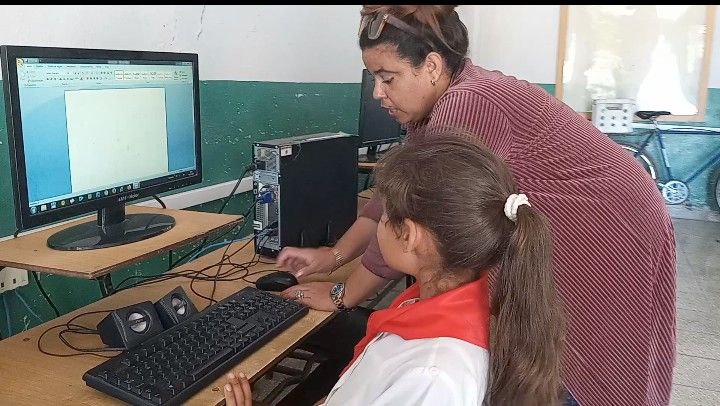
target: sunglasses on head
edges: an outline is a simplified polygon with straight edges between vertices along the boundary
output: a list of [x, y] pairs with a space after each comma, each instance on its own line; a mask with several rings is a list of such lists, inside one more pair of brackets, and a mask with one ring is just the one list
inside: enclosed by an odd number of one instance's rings
[[368, 39], [375, 40], [380, 36], [386, 24], [389, 24], [401, 30], [421, 38], [420, 32], [400, 19], [388, 13], [375, 13], [362, 16], [360, 27], [358, 34], [359, 38], [366, 27], [368, 28], [367, 35]]

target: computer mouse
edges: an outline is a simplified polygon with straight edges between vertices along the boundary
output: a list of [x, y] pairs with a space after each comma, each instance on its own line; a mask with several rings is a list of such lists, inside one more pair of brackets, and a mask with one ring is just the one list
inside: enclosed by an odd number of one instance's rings
[[298, 284], [296, 277], [290, 273], [282, 271], [277, 271], [258, 278], [256, 282], [256, 287], [261, 290], [279, 292]]

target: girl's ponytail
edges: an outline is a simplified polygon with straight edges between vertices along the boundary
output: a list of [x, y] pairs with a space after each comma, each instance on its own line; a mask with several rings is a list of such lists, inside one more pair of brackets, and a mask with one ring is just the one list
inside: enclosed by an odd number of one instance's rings
[[553, 278], [551, 233], [547, 221], [543, 216], [528, 205], [517, 206], [516, 225], [501, 263], [501, 270], [497, 279], [491, 304], [493, 319], [490, 348], [491, 358], [488, 403], [494, 405], [558, 405], [562, 391], [561, 374], [564, 322]]

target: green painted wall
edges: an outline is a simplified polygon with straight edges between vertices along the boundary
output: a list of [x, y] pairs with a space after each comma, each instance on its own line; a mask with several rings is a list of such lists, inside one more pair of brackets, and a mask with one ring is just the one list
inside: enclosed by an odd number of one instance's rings
[[[286, 83], [220, 81], [206, 81], [201, 83], [201, 116], [203, 143], [204, 180], [200, 187], [236, 179], [250, 160], [251, 141], [328, 131], [356, 132], [359, 107], [360, 84]], [[27, 310], [17, 295], [21, 295], [43, 322], [53, 318], [52, 312], [32, 280], [29, 285], [0, 295], [0, 331], [4, 337], [8, 334], [7, 313], [10, 317], [11, 331], [16, 333], [41, 323]], [[61, 312], [66, 313], [101, 298], [97, 282], [51, 275], [40, 275], [41, 282]], [[682, 136], [668, 140], [668, 147], [672, 162], [681, 176], [707, 158], [711, 152], [720, 147], [720, 137]], [[0, 236], [12, 235], [15, 227], [5, 120], [0, 120]], [[115, 283], [132, 274], [156, 274], [168, 268], [168, 255], [162, 255], [113, 274]], [[720, 89], [709, 89], [707, 121], [701, 125], [720, 128]], [[691, 205], [705, 206], [707, 177], [703, 176], [691, 184]], [[225, 212], [240, 213], [251, 204], [251, 196], [247, 193], [235, 197]], [[222, 202], [217, 201], [190, 208], [190, 210], [216, 212]], [[554, 85], [540, 84], [553, 95]], [[179, 252], [180, 255], [195, 246], [191, 245]], [[0, 109], [4, 110], [3, 101], [0, 97]], [[247, 227], [241, 236], [250, 233]]]
[[[293, 83], [218, 81], [203, 81], [200, 87], [203, 166], [203, 182], [194, 188], [235, 180], [250, 161], [252, 141], [329, 131], [356, 133], [359, 108], [360, 84]], [[17, 333], [53, 318], [54, 314], [30, 277], [30, 285], [0, 295], [0, 331], [4, 337], [8, 335], [8, 314], [12, 333]], [[62, 314], [97, 300], [101, 297], [97, 282], [59, 276], [40, 274], [41, 283]], [[14, 234], [15, 226], [6, 125], [4, 118], [0, 122], [0, 237]], [[131, 274], [141, 275], [155, 274], [168, 269], [168, 254], [138, 264], [112, 274], [114, 284]], [[226, 213], [242, 213], [252, 204], [252, 195], [246, 193], [235, 197], [225, 210]], [[193, 210], [215, 212], [220, 208], [221, 200], [189, 208]], [[189, 245], [175, 255], [174, 259], [196, 246]], [[18, 294], [39, 317], [35, 317], [23, 304]], [[247, 226], [239, 235], [246, 236], [251, 232]], [[0, 97], [0, 108], [4, 114], [4, 101]]]

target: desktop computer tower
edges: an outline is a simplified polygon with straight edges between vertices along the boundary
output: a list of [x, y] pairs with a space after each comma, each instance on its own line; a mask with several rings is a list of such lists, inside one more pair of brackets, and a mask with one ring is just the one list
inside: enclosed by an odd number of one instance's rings
[[342, 133], [321, 133], [253, 143], [253, 157], [256, 168], [253, 175], [253, 189], [256, 200], [255, 207], [255, 220], [253, 224], [256, 252], [262, 255], [273, 257], [285, 246], [312, 247], [334, 244], [354, 222], [357, 216], [357, 137]]

